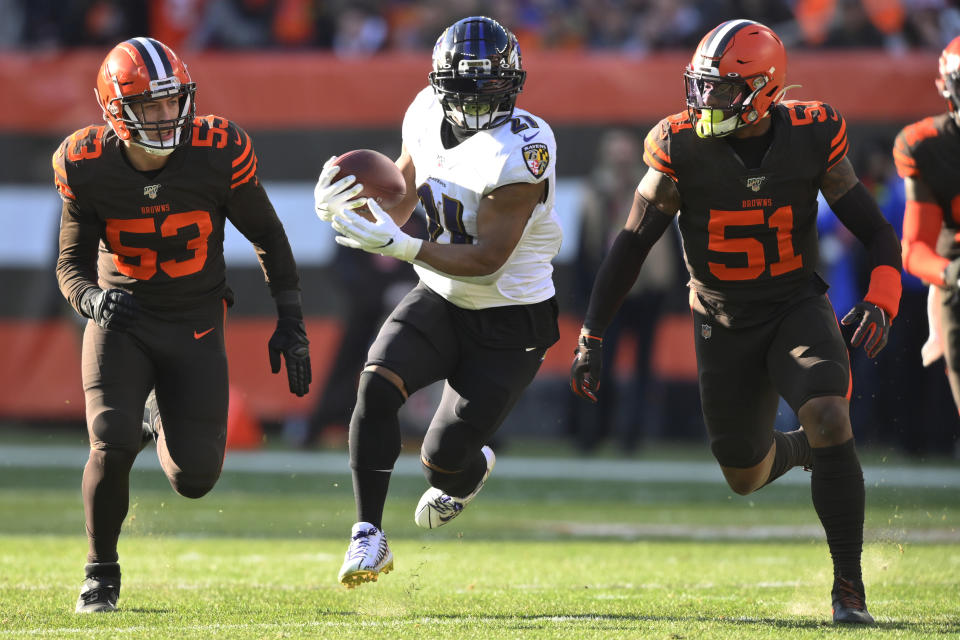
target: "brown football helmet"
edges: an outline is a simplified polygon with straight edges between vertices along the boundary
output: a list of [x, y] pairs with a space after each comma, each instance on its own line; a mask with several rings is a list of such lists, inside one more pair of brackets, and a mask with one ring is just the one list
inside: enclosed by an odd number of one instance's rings
[[688, 113], [699, 137], [720, 137], [728, 135], [738, 129], [756, 123], [766, 116], [771, 107], [779, 102], [785, 93], [786, 55], [783, 43], [771, 29], [754, 21], [740, 19], [724, 22], [706, 34], [699, 44], [684, 74]]
[[[146, 37], [135, 37], [120, 43], [110, 51], [101, 65], [95, 90], [104, 118], [122, 140], [138, 145], [153, 154], [166, 155], [190, 140], [190, 130], [195, 113], [195, 84], [192, 80], [186, 66], [173, 50], [157, 40]], [[143, 117], [143, 106], [146, 102], [177, 96], [179, 100], [178, 116], [172, 119], [146, 121]]]

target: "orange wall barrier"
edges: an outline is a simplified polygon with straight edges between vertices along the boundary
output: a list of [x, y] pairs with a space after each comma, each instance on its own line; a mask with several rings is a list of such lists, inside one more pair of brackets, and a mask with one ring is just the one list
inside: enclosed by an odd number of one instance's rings
[[[315, 129], [350, 127], [399, 127], [405, 109], [416, 92], [427, 84], [428, 55], [388, 55], [362, 59], [340, 59], [325, 53], [250, 52], [237, 54], [184, 52], [185, 57], [198, 89], [198, 112], [221, 114], [252, 130]], [[663, 54], [644, 59], [601, 53], [537, 52], [523, 58], [530, 75], [519, 104], [545, 118], [553, 125], [652, 122], [685, 108], [681, 74], [690, 54]], [[946, 108], [933, 86], [938, 61], [934, 53], [909, 53], [894, 57], [882, 51], [860, 51], [840, 53], [794, 52], [789, 58], [788, 83], [803, 85], [787, 94], [794, 99], [819, 99], [833, 104], [850, 120], [861, 122], [910, 121]], [[0, 93], [0, 132], [45, 133], [68, 132], [101, 119], [93, 94], [96, 73], [107, 50], [82, 50], [52, 53], [5, 53], [0, 56], [0, 85], [10, 89]]]
[[[18, 419], [83, 419], [84, 404], [80, 375], [80, 330], [72, 318], [47, 321], [0, 321], [0, 353], [5, 354], [0, 366], [0, 417]], [[313, 380], [309, 394], [301, 399], [289, 393], [284, 371], [274, 376], [270, 371], [266, 344], [275, 326], [275, 319], [245, 317], [228, 319], [226, 336], [232, 394], [242, 394], [244, 407], [251, 419], [278, 420], [291, 415], [308, 414], [317, 402], [328, 375], [342, 331], [338, 320], [327, 317], [307, 318], [306, 323], [310, 339]], [[690, 314], [666, 315], [661, 321], [654, 341], [653, 374], [666, 381], [695, 381], [696, 375]], [[547, 352], [539, 377], [567, 377], [582, 319], [562, 314], [560, 320], [561, 340]], [[630, 376], [632, 357], [628, 352], [634, 343], [626, 333], [614, 361], [618, 376]]]

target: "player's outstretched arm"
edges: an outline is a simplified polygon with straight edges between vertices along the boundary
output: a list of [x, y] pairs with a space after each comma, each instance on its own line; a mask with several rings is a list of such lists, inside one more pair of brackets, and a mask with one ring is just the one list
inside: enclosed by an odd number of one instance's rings
[[571, 388], [574, 393], [593, 402], [597, 401], [596, 394], [599, 388], [602, 357], [602, 335], [638, 276], [643, 263], [651, 248], [667, 229], [680, 205], [680, 197], [674, 181], [661, 172], [651, 168], [647, 172], [638, 187], [625, 227], [618, 235], [600, 267], [592, 290], [584, 324], [579, 337], [571, 370]]
[[899, 241], [892, 226], [885, 218], [871, 195], [857, 177], [849, 160], [845, 158], [825, 174], [821, 187], [825, 199], [839, 219], [865, 246], [871, 261], [871, 273], [868, 291], [863, 300], [854, 306], [841, 322], [846, 325], [858, 325], [850, 344], [855, 347], [863, 346], [868, 356], [873, 358], [881, 351], [887, 342], [892, 321], [897, 313], [902, 289], [901, 280], [902, 261]]

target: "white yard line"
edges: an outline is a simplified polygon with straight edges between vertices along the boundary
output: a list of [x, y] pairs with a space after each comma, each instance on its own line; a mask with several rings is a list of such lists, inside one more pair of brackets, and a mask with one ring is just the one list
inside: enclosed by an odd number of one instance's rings
[[[824, 540], [826, 536], [820, 524], [798, 525], [735, 525], [643, 524], [600, 522], [596, 523], [547, 521], [539, 523], [539, 528], [565, 536], [615, 538], [628, 541], [655, 538], [707, 541], [765, 541], [811, 539]], [[915, 529], [867, 528], [864, 532], [865, 542], [892, 543], [960, 543], [960, 530], [952, 528]]]
[[[496, 472], [497, 477], [523, 479], [574, 479], [619, 481], [643, 483], [724, 483], [718, 465], [709, 462], [623, 460], [567, 458], [535, 458], [513, 457], [508, 454], [498, 457]], [[228, 451], [224, 467], [225, 472], [269, 473], [350, 473], [347, 452], [324, 452]], [[867, 487], [882, 486], [913, 488], [960, 488], [960, 467], [874, 465], [863, 468]], [[82, 468], [87, 458], [87, 448], [78, 446], [0, 445], [0, 467], [65, 468]], [[422, 473], [418, 456], [405, 454], [396, 462], [395, 475], [419, 477]], [[148, 448], [136, 460], [135, 469], [159, 469], [159, 463], [152, 448]], [[809, 483], [809, 473], [796, 470], [778, 479], [777, 484], [805, 485]]]

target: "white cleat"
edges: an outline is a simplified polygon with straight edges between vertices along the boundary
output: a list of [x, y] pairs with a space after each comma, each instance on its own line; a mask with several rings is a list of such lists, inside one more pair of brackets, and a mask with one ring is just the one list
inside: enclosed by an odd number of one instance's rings
[[338, 576], [338, 581], [350, 590], [359, 584], [376, 581], [381, 573], [385, 574], [394, 569], [393, 555], [389, 548], [385, 535], [372, 524], [364, 522], [358, 522], [352, 527], [351, 540]]
[[486, 459], [487, 465], [486, 471], [477, 487], [471, 493], [464, 497], [453, 497], [434, 487], [429, 488], [421, 497], [415, 511], [415, 521], [418, 526], [429, 529], [437, 528], [444, 525], [459, 515], [467, 504], [480, 492], [494, 467], [496, 458], [494, 453], [489, 446], [484, 446], [481, 450]]

